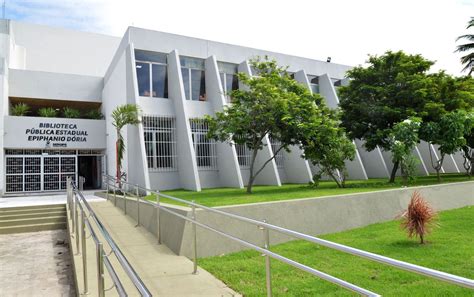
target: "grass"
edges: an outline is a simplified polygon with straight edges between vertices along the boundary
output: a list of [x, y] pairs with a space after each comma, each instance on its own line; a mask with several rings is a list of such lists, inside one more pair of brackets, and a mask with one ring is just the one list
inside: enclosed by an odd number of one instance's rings
[[[427, 237], [428, 243], [421, 246], [416, 239], [408, 239], [396, 221], [371, 225], [366, 227], [329, 235], [321, 236], [321, 238], [434, 269], [474, 279], [474, 206], [439, 213], [438, 221], [440, 227]], [[474, 291], [380, 264], [303, 241], [294, 241], [274, 246], [271, 250], [319, 270], [385, 296], [474, 296]], [[201, 259], [199, 265], [226, 283], [230, 287], [246, 296], [266, 296], [264, 257], [253, 251], [244, 251], [227, 255]], [[349, 296], [355, 294], [275, 260], [271, 260], [273, 296]]]
[[[388, 183], [388, 179], [371, 179], [369, 180], [351, 180], [347, 182], [347, 188], [338, 188], [335, 182], [329, 181], [322, 181], [317, 188], [313, 188], [305, 184], [285, 184], [280, 187], [274, 186], [254, 186], [252, 194], [247, 194], [246, 189], [230, 188], [222, 188], [204, 189], [200, 192], [185, 190], [179, 190], [163, 191], [163, 193], [189, 201], [194, 200], [200, 204], [211, 207], [262, 202], [286, 200], [302, 198], [317, 197], [332, 195], [356, 193], [377, 191], [402, 187], [402, 180], [398, 178], [394, 184]], [[469, 179], [466, 175], [460, 174], [444, 174], [442, 177], [442, 183], [467, 181]], [[436, 176], [426, 176], [424, 177], [419, 177], [410, 186], [430, 185], [437, 184]], [[181, 204], [170, 199], [162, 198], [162, 202], [174, 204]], [[146, 199], [154, 200], [154, 196], [150, 196]]]

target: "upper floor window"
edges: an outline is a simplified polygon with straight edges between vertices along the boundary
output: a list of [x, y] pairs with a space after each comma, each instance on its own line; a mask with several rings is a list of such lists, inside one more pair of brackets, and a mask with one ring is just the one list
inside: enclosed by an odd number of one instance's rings
[[312, 75], [308, 75], [307, 74], [310, 85], [310, 87], [313, 93], [319, 93], [319, 77], [317, 76]]
[[139, 96], [162, 98], [168, 98], [168, 85], [167, 62], [167, 54], [140, 50], [135, 50], [136, 67]]
[[342, 80], [340, 79], [335, 78], [331, 78], [331, 80], [334, 86], [337, 87], [341, 86]]
[[227, 102], [230, 102], [230, 95], [231, 91], [236, 90], [239, 88], [238, 83], [237, 71], [238, 69], [236, 64], [227, 63], [223, 62], [218, 62], [218, 67], [219, 69], [222, 86], [226, 99]]
[[186, 99], [186, 100], [199, 101], [207, 101], [206, 94], [205, 76], [204, 65], [204, 60], [196, 58], [186, 57], [180, 57], [182, 76]]

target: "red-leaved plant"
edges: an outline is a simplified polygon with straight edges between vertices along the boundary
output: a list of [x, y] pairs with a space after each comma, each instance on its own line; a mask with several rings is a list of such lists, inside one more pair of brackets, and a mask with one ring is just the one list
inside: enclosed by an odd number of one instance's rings
[[430, 233], [435, 225], [435, 220], [437, 216], [436, 212], [417, 190], [412, 195], [408, 208], [401, 216], [402, 220], [401, 227], [407, 231], [409, 238], [418, 237], [420, 238], [420, 243], [424, 245], [424, 236]]

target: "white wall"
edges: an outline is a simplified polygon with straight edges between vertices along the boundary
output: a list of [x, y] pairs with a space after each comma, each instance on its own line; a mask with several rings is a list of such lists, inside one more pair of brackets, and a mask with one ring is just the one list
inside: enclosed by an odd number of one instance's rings
[[11, 69], [9, 73], [9, 97], [15, 97], [68, 100], [94, 102], [101, 102], [103, 86], [103, 77], [98, 77], [70, 74], [25, 70]]
[[[21, 46], [25, 48], [25, 69], [30, 70], [97, 76], [103, 76], [107, 69], [121, 39], [121, 38], [97, 34], [64, 29], [20, 22], [11, 21], [12, 32], [16, 45]], [[10, 67], [15, 67], [12, 63]]]

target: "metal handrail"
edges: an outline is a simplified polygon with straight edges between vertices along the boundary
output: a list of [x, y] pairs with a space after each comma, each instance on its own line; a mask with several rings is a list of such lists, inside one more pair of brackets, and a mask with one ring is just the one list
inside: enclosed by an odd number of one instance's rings
[[[224, 211], [198, 204], [193, 201], [189, 201], [161, 193], [158, 191], [149, 189], [123, 181], [120, 182], [123, 184], [127, 184], [153, 194], [170, 199], [177, 202], [183, 203], [192, 207], [194, 213], [195, 207], [211, 212], [222, 215], [226, 217], [242, 221], [268, 230], [272, 230], [277, 232], [343, 252], [412, 272], [433, 278], [470, 289], [474, 289], [474, 280], [432, 269], [387, 257], [361, 250], [319, 238], [271, 224], [246, 217], [230, 213]], [[352, 290], [348, 283], [334, 278], [330, 275], [328, 279], [318, 273], [325, 274], [314, 269], [274, 253], [238, 238], [199, 222], [195, 220], [195, 216], [192, 218], [187, 217], [168, 209], [155, 202], [147, 201], [138, 196], [138, 199], [154, 205], [159, 209], [172, 214], [203, 228], [217, 233], [223, 236], [238, 242], [245, 246], [252, 248], [268, 256], [282, 261], [288, 264], [301, 269], [346, 288]], [[117, 182], [114, 176], [104, 175], [108, 185], [110, 181], [114, 182], [114, 188]], [[360, 290], [358, 293], [365, 294], [361, 292], [366, 291], [376, 295], [376, 294], [361, 288], [354, 286]], [[303, 265], [299, 267], [295, 265]]]
[[[83, 204], [85, 206], [89, 214], [88, 218], [92, 218], [96, 226], [111, 249], [111, 253], [113, 253], [124, 270], [129, 277], [136, 288], [142, 296], [152, 296], [152, 295], [124, 255], [123, 254], [102, 223], [98, 218], [88, 202], [84, 197], [81, 191], [79, 191], [73, 182], [69, 181], [68, 185], [71, 187], [72, 195], [74, 202], [78, 204], [83, 214], [84, 212]], [[127, 296], [124, 288], [107, 256], [104, 256], [104, 263], [110, 275], [120, 297], [121, 296]], [[91, 235], [97, 246], [102, 244], [101, 243], [96, 233], [92, 227], [88, 219], [84, 221], [91, 233]], [[76, 226], [76, 230], [78, 230], [77, 209], [74, 216], [71, 216], [73, 220], [73, 225]], [[76, 243], [78, 248], [78, 234], [76, 234]], [[102, 295], [100, 291], [98, 295]]]

